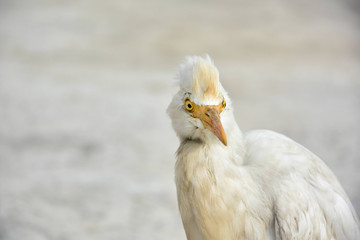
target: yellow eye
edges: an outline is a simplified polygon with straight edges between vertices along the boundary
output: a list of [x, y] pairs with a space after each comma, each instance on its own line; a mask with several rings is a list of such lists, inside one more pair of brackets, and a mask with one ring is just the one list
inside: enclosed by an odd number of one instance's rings
[[225, 109], [226, 107], [226, 103], [225, 98], [223, 98], [222, 107], [222, 109]]
[[191, 111], [193, 110], [193, 103], [188, 99], [186, 99], [185, 102], [185, 106], [186, 110], [190, 112]]

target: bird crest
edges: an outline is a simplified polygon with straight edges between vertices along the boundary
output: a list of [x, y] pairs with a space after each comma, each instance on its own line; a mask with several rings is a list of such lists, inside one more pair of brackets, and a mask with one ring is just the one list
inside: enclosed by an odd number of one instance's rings
[[185, 63], [180, 67], [179, 74], [180, 86], [184, 89], [191, 94], [195, 102], [199, 103], [214, 102], [222, 102], [221, 86], [219, 80], [219, 74], [217, 69], [214, 65], [212, 61], [208, 55], [206, 58], [199, 57], [188, 57]]

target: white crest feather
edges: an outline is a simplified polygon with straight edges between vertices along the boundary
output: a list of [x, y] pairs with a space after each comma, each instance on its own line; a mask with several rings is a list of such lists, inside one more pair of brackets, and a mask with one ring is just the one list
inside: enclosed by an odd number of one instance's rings
[[196, 56], [187, 57], [184, 63], [180, 67], [178, 72], [177, 77], [179, 81], [179, 85], [182, 90], [191, 94], [194, 102], [198, 104], [204, 103], [207, 104], [212, 104], [210, 103], [218, 104], [222, 99], [222, 93], [221, 95], [222, 88], [219, 79], [219, 73], [216, 67], [210, 57], [207, 54], [205, 58]]

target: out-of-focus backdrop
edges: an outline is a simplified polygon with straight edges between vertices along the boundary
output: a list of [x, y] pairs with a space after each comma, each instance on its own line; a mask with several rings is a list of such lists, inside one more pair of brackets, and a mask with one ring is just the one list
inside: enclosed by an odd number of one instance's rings
[[151, 1], [113, 0], [103, 1], [87, 0], [55, 1], [33, 0], [0, 1], [0, 240], [35, 240], [186, 239], [177, 208], [173, 169], [178, 142], [165, 111], [176, 89], [173, 78], [178, 66], [186, 55], [211, 55], [219, 69], [222, 82], [234, 102], [236, 119], [243, 131], [259, 128], [271, 129], [286, 134], [319, 155], [336, 174], [360, 214], [360, 9], [358, 0], [278, 1]]

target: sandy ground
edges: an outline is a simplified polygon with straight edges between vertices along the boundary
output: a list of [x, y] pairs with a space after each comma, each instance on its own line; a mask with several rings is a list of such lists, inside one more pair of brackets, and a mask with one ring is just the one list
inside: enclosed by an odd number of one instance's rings
[[87, 1], [24, 1], [0, 1], [0, 240], [133, 239], [185, 239], [177, 208], [173, 169], [174, 157], [178, 142], [165, 111], [176, 88], [173, 83], [173, 77], [178, 65], [186, 55], [210, 53], [218, 66], [223, 84], [233, 99], [237, 121], [243, 131], [259, 128], [271, 129], [286, 134], [322, 157], [338, 177], [360, 214], [360, 34], [359, 5], [354, 1], [319, 0], [311, 2], [282, 0], [269, 2], [259, 1]]

